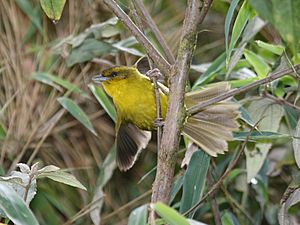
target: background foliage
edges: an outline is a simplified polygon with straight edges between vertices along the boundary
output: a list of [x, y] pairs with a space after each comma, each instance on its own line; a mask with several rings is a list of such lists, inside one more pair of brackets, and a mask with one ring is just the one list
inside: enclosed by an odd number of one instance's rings
[[[15, 224], [19, 215], [11, 215], [6, 203], [14, 200], [27, 210], [25, 202], [12, 189], [7, 187], [7, 182], [26, 183], [32, 174], [38, 190], [31, 203], [30, 221], [26, 224], [99, 224], [144, 224], [147, 220], [147, 204], [150, 200], [151, 189], [155, 174], [156, 152], [155, 137], [130, 172], [122, 173], [115, 169], [114, 131], [115, 111], [111, 102], [100, 87], [95, 86], [89, 81], [92, 76], [113, 65], [133, 65], [145, 52], [118, 19], [116, 19], [101, 1], [67, 1], [65, 7], [57, 6], [60, 13], [52, 15], [47, 9], [47, 1], [16, 0], [12, 1], [1, 0], [0, 13], [0, 140], [1, 152], [0, 207]], [[187, 141], [182, 141], [176, 168], [176, 178], [172, 189], [170, 206], [176, 211], [160, 203], [151, 206], [161, 218], [157, 224], [195, 224], [199, 221], [208, 224], [214, 224], [218, 215], [223, 224], [299, 224], [299, 180], [300, 152], [299, 140], [300, 126], [298, 122], [300, 109], [298, 105], [299, 89], [297, 76], [289, 75], [234, 98], [241, 104], [240, 132], [235, 132], [235, 140], [230, 143], [230, 152], [213, 159], [201, 151], [194, 153], [188, 166], [184, 168], [180, 167], [186, 149], [190, 148]], [[206, 84], [227, 80], [236, 88], [264, 78], [271, 72], [299, 63], [300, 18], [296, 10], [300, 8], [298, 0], [278, 0], [220, 1], [216, 0], [201, 27], [190, 73], [190, 88], [195, 90]], [[173, 52], [177, 50], [186, 5], [185, 1], [156, 0], [144, 2], [162, 32]], [[231, 169], [215, 195], [210, 196], [198, 209], [181, 216], [202, 198], [235, 159], [239, 151], [245, 152], [235, 167]], [[126, 1], [119, 1], [121, 7], [131, 15], [130, 4]], [[42, 179], [41, 172], [48, 165], [55, 165], [43, 176], [51, 179]], [[22, 166], [19, 162], [34, 165], [39, 161], [39, 168]], [[150, 30], [146, 30], [147, 37], [155, 43]], [[8, 219], [3, 218], [2, 222], [9, 223]], [[258, 122], [256, 129], [249, 131]], [[66, 183], [77, 188], [67, 186], [61, 183]], [[212, 208], [217, 205], [217, 211]], [[25, 224], [24, 219], [19, 224]]]

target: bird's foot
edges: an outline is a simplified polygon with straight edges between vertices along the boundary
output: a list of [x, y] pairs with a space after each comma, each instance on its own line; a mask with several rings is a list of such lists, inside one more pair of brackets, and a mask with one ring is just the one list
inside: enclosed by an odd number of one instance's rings
[[163, 127], [165, 123], [163, 120], [163, 118], [156, 118], [154, 122], [154, 126], [157, 127]]
[[162, 78], [163, 78], [163, 77], [159, 69], [158, 68], [154, 68], [154, 69], [147, 71], [146, 76], [147, 76], [152, 80], [158, 80]]

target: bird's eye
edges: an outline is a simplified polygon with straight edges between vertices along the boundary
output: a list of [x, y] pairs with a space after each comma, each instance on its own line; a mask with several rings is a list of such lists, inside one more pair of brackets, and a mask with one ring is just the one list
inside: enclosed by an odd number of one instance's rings
[[112, 77], [116, 77], [117, 76], [117, 72], [112, 72], [111, 75]]

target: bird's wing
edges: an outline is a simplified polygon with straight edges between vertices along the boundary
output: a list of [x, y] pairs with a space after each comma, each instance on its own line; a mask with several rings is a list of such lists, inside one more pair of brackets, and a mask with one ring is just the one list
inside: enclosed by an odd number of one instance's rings
[[[209, 106], [192, 116], [186, 119], [183, 130], [183, 134], [185, 135], [191, 140], [205, 151], [212, 156], [217, 156], [217, 154], [221, 154], [227, 151], [227, 142], [233, 138], [232, 131], [238, 130], [239, 125], [237, 121], [239, 117], [239, 104], [226, 100]], [[227, 82], [219, 82], [194, 92], [188, 93], [185, 96], [185, 103], [187, 108], [206, 101], [223, 93], [230, 89], [230, 84]]]
[[138, 156], [142, 149], [146, 148], [147, 145], [151, 138], [151, 132], [142, 130], [133, 124], [129, 123], [120, 122], [119, 126], [117, 126], [117, 131], [116, 144], [117, 150], [116, 161], [118, 166], [120, 170], [125, 171], [131, 168], [134, 164]]

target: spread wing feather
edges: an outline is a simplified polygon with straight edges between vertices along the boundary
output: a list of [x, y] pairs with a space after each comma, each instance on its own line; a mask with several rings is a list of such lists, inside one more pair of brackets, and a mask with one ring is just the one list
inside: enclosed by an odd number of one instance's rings
[[138, 156], [142, 149], [146, 148], [147, 145], [151, 138], [151, 132], [142, 130], [133, 124], [129, 123], [121, 123], [119, 127], [117, 132], [116, 143], [117, 152], [116, 159], [117, 164], [120, 169], [120, 170], [125, 171], [131, 168], [134, 164]]

